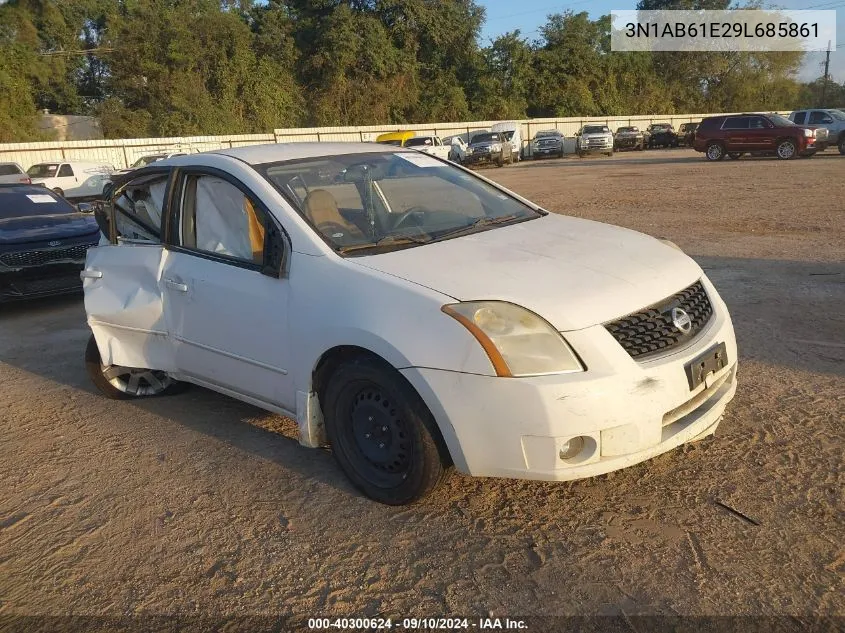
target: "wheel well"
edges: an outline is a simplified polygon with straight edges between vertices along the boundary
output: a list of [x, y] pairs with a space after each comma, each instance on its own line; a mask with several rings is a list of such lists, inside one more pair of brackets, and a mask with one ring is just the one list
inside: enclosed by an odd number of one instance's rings
[[[312, 372], [311, 390], [317, 395], [318, 401], [321, 401], [326, 387], [334, 371], [343, 363], [361, 357], [367, 358], [383, 366], [386, 370], [398, 374], [417, 395], [424, 404], [425, 402], [418, 392], [395, 367], [381, 356], [365, 348], [357, 346], [336, 346], [323, 353]], [[431, 418], [434, 422], [433, 434], [442, 458], [449, 464], [453, 463], [451, 455], [436, 419], [431, 413]]]
[[778, 145], [782, 142], [785, 141], [789, 141], [793, 143], [793, 144], [797, 146], [797, 143], [794, 138], [788, 136], [786, 137], [780, 137], [776, 139], [776, 145]]
[[843, 130], [839, 135], [837, 141], [839, 143], [845, 141], [845, 130]]

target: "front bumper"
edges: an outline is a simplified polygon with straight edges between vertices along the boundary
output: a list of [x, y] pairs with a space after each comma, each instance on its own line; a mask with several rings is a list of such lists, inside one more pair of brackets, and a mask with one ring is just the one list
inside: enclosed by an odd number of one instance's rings
[[637, 147], [643, 144], [644, 142], [642, 137], [638, 138], [634, 137], [624, 137], [615, 139], [615, 146], [620, 149]]
[[487, 163], [497, 162], [503, 159], [503, 151], [495, 152], [477, 152], [477, 151], [470, 154], [467, 154], [463, 160], [463, 164], [467, 165]]
[[580, 143], [577, 147], [577, 151], [582, 154], [597, 153], [606, 153], [612, 151], [614, 148], [614, 140], [607, 140], [602, 142], [589, 142], [582, 145]]
[[[577, 373], [523, 378], [501, 378], [422, 368], [409, 368], [401, 371], [426, 402], [438, 422], [457, 468], [472, 475], [565, 481], [598, 475], [639, 463], [685, 443], [713, 433], [736, 389], [737, 351], [733, 328], [727, 311], [710, 283], [704, 282], [714, 307], [714, 315], [700, 335], [685, 347], [658, 358], [636, 363], [601, 325], [564, 334], [581, 356], [589, 370]], [[691, 392], [683, 366], [718, 343], [725, 343], [729, 364]], [[585, 437], [584, 448], [574, 459], [560, 459], [561, 450], [572, 437]]]

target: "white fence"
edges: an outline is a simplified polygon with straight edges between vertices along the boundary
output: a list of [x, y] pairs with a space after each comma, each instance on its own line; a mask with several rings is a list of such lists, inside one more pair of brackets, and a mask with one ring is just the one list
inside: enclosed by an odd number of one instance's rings
[[[40, 162], [57, 162], [67, 160], [92, 161], [110, 164], [117, 168], [126, 168], [143, 155], [176, 151], [187, 148], [203, 151], [266, 143], [313, 142], [372, 142], [379, 134], [401, 130], [411, 130], [422, 135], [437, 135], [442, 137], [459, 134], [466, 135], [477, 130], [489, 129], [496, 121], [476, 121], [470, 122], [307, 128], [277, 129], [271, 134], [181, 137], [0, 144], [0, 162], [17, 162], [25, 168]], [[682, 123], [699, 121], [710, 114], [677, 114], [664, 115], [530, 119], [520, 121], [524, 144], [539, 130], [557, 129], [570, 138], [586, 123], [605, 123], [614, 131], [617, 127], [633, 125], [643, 127], [655, 122], [668, 122], [677, 127]]]

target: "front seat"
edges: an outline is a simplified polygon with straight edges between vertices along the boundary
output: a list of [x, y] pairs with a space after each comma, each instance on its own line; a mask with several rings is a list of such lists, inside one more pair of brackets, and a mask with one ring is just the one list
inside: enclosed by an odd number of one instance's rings
[[329, 192], [323, 189], [315, 189], [308, 193], [304, 201], [305, 213], [306, 217], [318, 230], [337, 244], [345, 245], [365, 242], [366, 238], [360, 229], [342, 216], [334, 196]]

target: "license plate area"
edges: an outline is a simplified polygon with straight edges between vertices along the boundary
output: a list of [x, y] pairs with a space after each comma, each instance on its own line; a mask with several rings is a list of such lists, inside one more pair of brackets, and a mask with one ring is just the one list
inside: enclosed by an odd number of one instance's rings
[[685, 372], [687, 377], [690, 390], [693, 390], [705, 381], [708, 376], [724, 368], [728, 365], [728, 361], [725, 343], [720, 343], [704, 352], [685, 365]]

